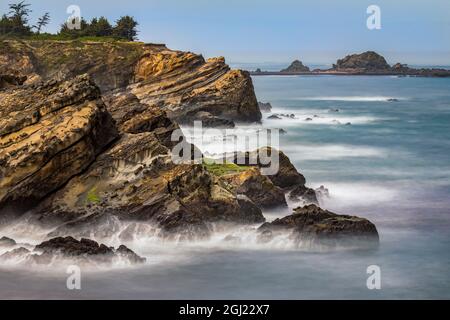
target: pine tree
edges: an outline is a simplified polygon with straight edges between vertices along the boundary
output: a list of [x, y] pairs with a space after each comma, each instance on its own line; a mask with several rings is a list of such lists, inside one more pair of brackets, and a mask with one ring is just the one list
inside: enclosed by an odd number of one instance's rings
[[116, 21], [116, 25], [114, 28], [114, 35], [118, 37], [126, 39], [130, 41], [133, 41], [137, 39], [137, 32], [136, 28], [138, 24], [134, 19], [133, 17], [129, 16], [124, 16], [122, 17]]
[[36, 33], [39, 35], [43, 27], [45, 27], [50, 21], [50, 15], [47, 11], [43, 16], [39, 18], [37, 24], [33, 27], [36, 29]]

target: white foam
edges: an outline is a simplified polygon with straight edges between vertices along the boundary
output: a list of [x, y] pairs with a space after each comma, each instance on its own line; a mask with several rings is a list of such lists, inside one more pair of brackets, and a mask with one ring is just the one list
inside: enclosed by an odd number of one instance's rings
[[312, 145], [303, 145], [297, 144], [294, 146], [283, 146], [283, 151], [289, 155], [292, 160], [332, 160], [346, 158], [362, 157], [375, 158], [382, 158], [387, 155], [388, 151], [381, 148], [377, 148], [368, 146], [363, 146], [347, 145], [343, 144], [339, 145], [334, 144]]
[[291, 99], [293, 100], [318, 101], [337, 101], [360, 102], [379, 102], [381, 101], [388, 102], [389, 99], [392, 99], [403, 100], [403, 98], [386, 96], [320, 96], [318, 97], [299, 97]]

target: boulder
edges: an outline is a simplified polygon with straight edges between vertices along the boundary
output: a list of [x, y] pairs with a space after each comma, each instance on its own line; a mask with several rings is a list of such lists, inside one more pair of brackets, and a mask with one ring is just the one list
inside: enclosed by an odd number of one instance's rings
[[111, 263], [118, 259], [126, 261], [131, 264], [141, 264], [145, 262], [146, 258], [141, 257], [133, 251], [122, 244], [116, 249], [100, 244], [93, 240], [82, 238], [80, 241], [70, 236], [66, 237], [59, 237], [48, 240], [36, 245], [33, 251], [27, 249], [22, 247], [7, 252], [0, 256], [0, 261], [9, 261], [7, 260], [24, 261], [44, 265], [48, 265], [59, 259], [68, 259], [77, 262]]
[[282, 73], [297, 73], [310, 72], [310, 71], [309, 67], [305, 66], [304, 66], [302, 62], [298, 60], [294, 60], [289, 67], [280, 71]]
[[244, 195], [248, 198], [261, 209], [283, 206], [287, 206], [284, 193], [282, 189], [274, 185], [268, 177], [261, 174], [259, 168], [255, 167], [251, 167], [247, 170], [236, 173], [227, 174], [221, 177], [221, 178], [232, 191], [239, 195]]
[[258, 105], [261, 112], [265, 112], [266, 113], [271, 112], [272, 108], [272, 105], [270, 103], [258, 102]]
[[299, 246], [317, 247], [374, 247], [378, 246], [379, 238], [375, 225], [366, 219], [354, 216], [340, 215], [324, 210], [313, 204], [307, 206], [294, 209], [294, 214], [263, 224], [259, 229], [261, 240], [268, 241], [280, 232], [290, 232], [290, 238]]

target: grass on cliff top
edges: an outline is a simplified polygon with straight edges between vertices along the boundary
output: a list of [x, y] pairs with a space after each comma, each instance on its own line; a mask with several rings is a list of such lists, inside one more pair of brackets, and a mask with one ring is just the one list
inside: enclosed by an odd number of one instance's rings
[[[76, 38], [63, 35], [42, 33], [44, 34], [35, 34], [28, 36], [19, 36], [21, 37], [13, 36], [2, 36], [0, 40], [42, 40], [65, 41], [70, 41], [91, 42], [130, 42], [129, 40], [118, 37], [107, 36], [103, 37], [91, 36], [78, 37]], [[137, 43], [136, 41], [131, 43]]]
[[233, 173], [237, 173], [245, 171], [249, 169], [251, 167], [247, 166], [240, 166], [233, 163], [228, 162], [222, 163], [217, 163], [214, 161], [216, 160], [204, 158], [206, 159], [203, 159], [203, 164], [208, 171], [214, 175], [219, 176], [220, 176]]

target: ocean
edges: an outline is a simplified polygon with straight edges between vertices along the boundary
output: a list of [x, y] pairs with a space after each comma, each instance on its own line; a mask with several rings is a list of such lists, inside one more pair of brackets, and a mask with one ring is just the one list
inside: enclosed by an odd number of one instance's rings
[[[149, 226], [128, 246], [148, 259], [146, 265], [135, 267], [118, 266], [112, 269], [83, 270], [80, 290], [67, 290], [66, 285], [67, 276], [65, 266], [41, 269], [0, 265], [0, 298], [135, 299], [445, 299], [450, 297], [450, 79], [380, 76], [262, 76], [253, 78], [257, 100], [273, 104], [272, 113], [295, 114], [295, 119], [268, 120], [269, 113], [263, 113], [263, 125], [241, 126], [246, 129], [282, 128], [287, 132], [280, 137], [280, 147], [306, 178], [307, 185], [315, 188], [322, 185], [329, 189], [330, 197], [322, 201], [321, 206], [336, 213], [356, 215], [370, 219], [377, 226], [380, 237], [380, 248], [369, 251], [340, 250], [320, 252], [294, 248], [282, 237], [264, 246], [255, 241], [255, 226], [218, 230], [211, 240], [177, 243], [154, 238]], [[27, 242], [39, 241], [39, 236], [30, 237], [31, 231], [21, 226], [1, 230], [2, 234]], [[369, 290], [367, 286], [367, 268], [372, 265], [380, 266], [381, 289]], [[289, 203], [292, 208], [264, 213], [268, 220], [287, 215], [296, 204]], [[203, 151], [214, 151], [214, 139], [202, 146]], [[230, 233], [240, 240], [232, 243], [223, 240]], [[117, 244], [117, 239], [110, 239], [110, 244]], [[191, 128], [184, 128], [187, 134]]]

